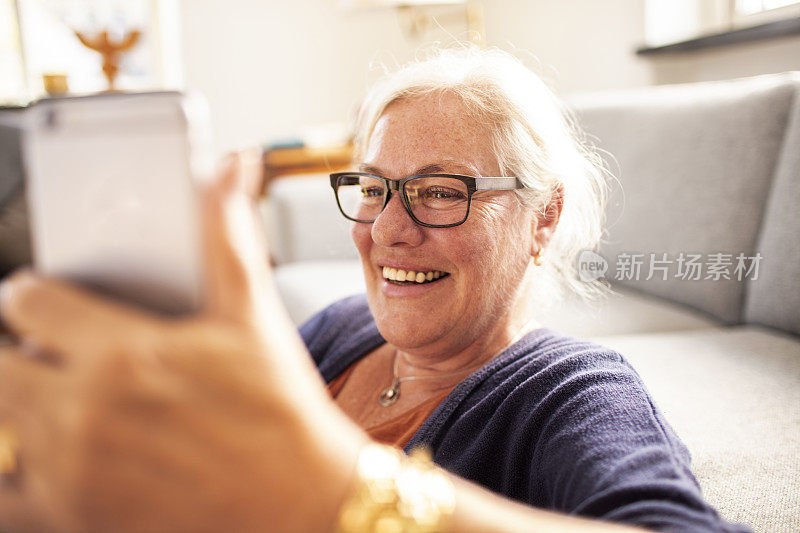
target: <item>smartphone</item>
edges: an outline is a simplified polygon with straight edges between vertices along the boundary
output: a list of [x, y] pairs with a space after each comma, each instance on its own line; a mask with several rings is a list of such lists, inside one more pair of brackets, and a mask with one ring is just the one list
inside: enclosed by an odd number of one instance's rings
[[108, 295], [166, 314], [178, 315], [197, 311], [202, 304], [203, 273], [198, 191], [201, 180], [212, 172], [208, 110], [200, 97], [173, 92], [150, 93], [118, 93], [40, 100], [29, 108], [22, 141], [26, 179], [26, 192], [34, 269], [46, 275], [66, 279]]

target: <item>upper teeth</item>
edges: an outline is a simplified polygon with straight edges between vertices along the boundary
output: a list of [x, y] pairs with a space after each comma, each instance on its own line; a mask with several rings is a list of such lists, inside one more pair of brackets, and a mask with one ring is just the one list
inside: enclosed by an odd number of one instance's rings
[[423, 283], [427, 281], [431, 281], [439, 278], [447, 272], [435, 271], [429, 271], [425, 272], [419, 271], [397, 269], [384, 266], [383, 269], [383, 278], [395, 281], [412, 281], [418, 283]]

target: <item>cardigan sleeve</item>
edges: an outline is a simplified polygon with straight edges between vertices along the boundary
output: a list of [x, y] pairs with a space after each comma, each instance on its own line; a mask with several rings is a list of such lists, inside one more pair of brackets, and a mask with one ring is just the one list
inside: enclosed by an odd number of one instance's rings
[[699, 485], [691, 473], [689, 453], [653, 403], [635, 371], [616, 353], [606, 350], [600, 353], [589, 351], [555, 362], [540, 372], [537, 382], [553, 380], [556, 384], [532, 407], [536, 415], [527, 419], [537, 427], [531, 429], [535, 439], [529, 475], [529, 491], [534, 492], [552, 508], [569, 513], [636, 525], [660, 531], [725, 532], [747, 532], [747, 527], [727, 523], [703, 500]]

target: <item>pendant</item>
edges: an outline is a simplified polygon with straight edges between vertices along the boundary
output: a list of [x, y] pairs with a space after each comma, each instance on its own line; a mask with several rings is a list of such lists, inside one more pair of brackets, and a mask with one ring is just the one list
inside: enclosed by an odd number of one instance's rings
[[391, 385], [382, 391], [379, 397], [379, 402], [381, 406], [387, 407], [393, 404], [398, 400], [400, 393], [400, 383], [398, 379], [394, 379]]

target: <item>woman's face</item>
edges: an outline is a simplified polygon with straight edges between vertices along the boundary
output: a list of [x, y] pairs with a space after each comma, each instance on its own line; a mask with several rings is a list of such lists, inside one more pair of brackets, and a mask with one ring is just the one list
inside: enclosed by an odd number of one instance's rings
[[[474, 195], [467, 220], [459, 226], [448, 228], [427, 228], [415, 224], [403, 207], [400, 197], [393, 193], [387, 206], [373, 223], [353, 223], [352, 236], [361, 256], [370, 307], [382, 336], [391, 344], [410, 352], [437, 355], [457, 353], [476, 343], [487, 342], [509, 325], [521, 294], [521, 284], [531, 258], [533, 220], [531, 214], [521, 206], [511, 191], [481, 191]], [[446, 93], [397, 101], [389, 105], [378, 121], [368, 147], [362, 170], [395, 180], [419, 173], [446, 173], [491, 176], [500, 175], [496, 160], [491, 152], [490, 130], [487, 125], [467, 118], [463, 105], [457, 97]], [[438, 270], [443, 276], [428, 283], [398, 284], [384, 278], [384, 267], [425, 273]]]

